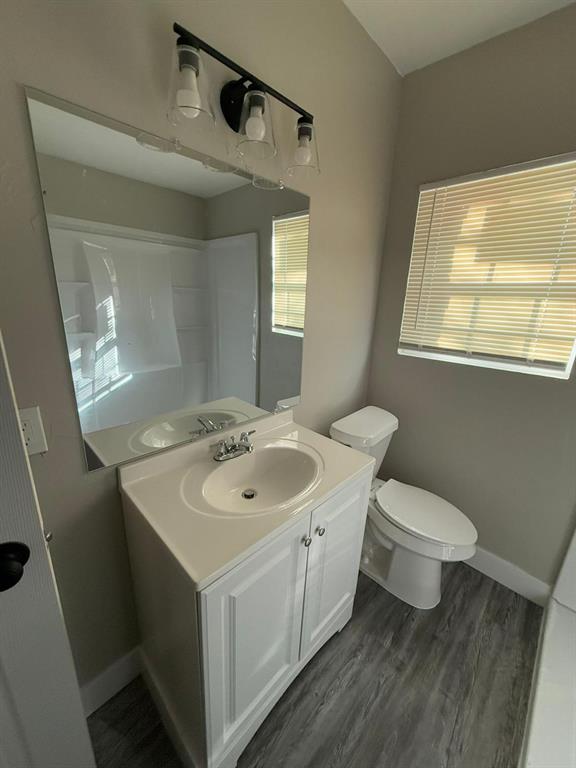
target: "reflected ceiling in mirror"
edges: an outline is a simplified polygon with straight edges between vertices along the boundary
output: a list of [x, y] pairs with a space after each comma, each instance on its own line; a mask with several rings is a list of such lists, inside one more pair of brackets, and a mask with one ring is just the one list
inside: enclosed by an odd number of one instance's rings
[[239, 168], [217, 173], [206, 165], [224, 165], [184, 147], [34, 91], [26, 91], [69, 363], [89, 469], [121, 463], [261, 416], [299, 398], [308, 258], [308, 197], [289, 189], [269, 191], [255, 188]]

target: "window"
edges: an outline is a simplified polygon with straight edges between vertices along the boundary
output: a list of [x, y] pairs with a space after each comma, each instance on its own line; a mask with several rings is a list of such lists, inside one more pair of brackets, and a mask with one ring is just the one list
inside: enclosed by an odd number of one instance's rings
[[576, 158], [572, 156], [512, 167], [478, 176], [421, 186], [398, 353], [563, 378], [569, 377], [575, 353], [576, 323]]
[[309, 215], [300, 213], [273, 218], [273, 286], [272, 309], [272, 331], [303, 336], [305, 309], [307, 274], [308, 240]]

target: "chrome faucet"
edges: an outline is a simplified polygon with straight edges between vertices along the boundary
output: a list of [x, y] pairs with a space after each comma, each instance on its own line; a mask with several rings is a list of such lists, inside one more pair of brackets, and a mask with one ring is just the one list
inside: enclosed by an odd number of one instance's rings
[[216, 452], [214, 456], [214, 460], [220, 462], [232, 459], [253, 451], [254, 447], [249, 438], [256, 431], [242, 432], [238, 443], [235, 437], [231, 436], [230, 438], [219, 441], [216, 446]]
[[208, 417], [198, 416], [197, 420], [201, 425], [203, 429], [198, 432], [208, 434], [223, 429], [227, 422], [221, 422], [217, 424]]

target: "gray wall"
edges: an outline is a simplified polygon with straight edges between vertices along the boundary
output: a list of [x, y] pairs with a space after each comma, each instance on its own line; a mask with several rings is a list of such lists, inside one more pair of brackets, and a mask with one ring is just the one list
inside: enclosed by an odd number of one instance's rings
[[[0, 297], [0, 321], [20, 407], [40, 404], [50, 448], [45, 457], [32, 456], [32, 467], [46, 526], [55, 533], [51, 551], [80, 682], [90, 679], [134, 646], [137, 636], [121, 510], [114, 469], [86, 474], [62, 330], [23, 91], [24, 83], [169, 139], [174, 132], [165, 120], [170, 67], [175, 41], [171, 25], [176, 19], [312, 111], [319, 127], [322, 174], [300, 189], [312, 196], [308, 315], [303, 368], [303, 404], [297, 416], [305, 425], [326, 430], [331, 420], [363, 404], [366, 393], [371, 333], [374, 319], [400, 79], [396, 72], [340, 0], [242, 0], [170, 0], [142, 3], [125, 0], [64, 3], [24, 0], [3, 4], [0, 32], [0, 149], [1, 154], [0, 227], [2, 234]], [[195, 137], [193, 125], [181, 131], [182, 142], [223, 157], [222, 145], [214, 139]], [[353, 51], [342, 67], [342, 51]], [[361, 141], [355, 137], [361, 115]]]
[[205, 200], [188, 194], [103, 171], [51, 156], [38, 154], [38, 163], [46, 208], [50, 213], [186, 237], [205, 239]]
[[214, 238], [253, 232], [258, 233], [260, 323], [259, 346], [259, 406], [272, 411], [278, 400], [300, 394], [303, 338], [273, 332], [271, 327], [272, 313], [272, 217], [307, 210], [310, 202], [303, 195], [292, 190], [264, 191], [251, 185], [235, 189], [207, 200], [207, 238]]
[[480, 545], [546, 582], [552, 582], [573, 521], [576, 492], [576, 375], [565, 381], [400, 356], [396, 353], [418, 196], [419, 184], [576, 150], [576, 70], [574, 63], [576, 32], [576, 5], [407, 76], [403, 84], [403, 97], [377, 317], [368, 400], [395, 413], [400, 421], [381, 474], [420, 485], [446, 497], [471, 517], [479, 531]]

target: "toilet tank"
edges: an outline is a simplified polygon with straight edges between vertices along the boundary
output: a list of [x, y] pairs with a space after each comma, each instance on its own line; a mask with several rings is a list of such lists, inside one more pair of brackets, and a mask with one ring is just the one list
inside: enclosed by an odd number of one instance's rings
[[399, 424], [397, 417], [385, 410], [374, 406], [367, 406], [333, 423], [330, 429], [330, 435], [334, 440], [375, 457], [374, 477], [379, 470], [391, 439]]

